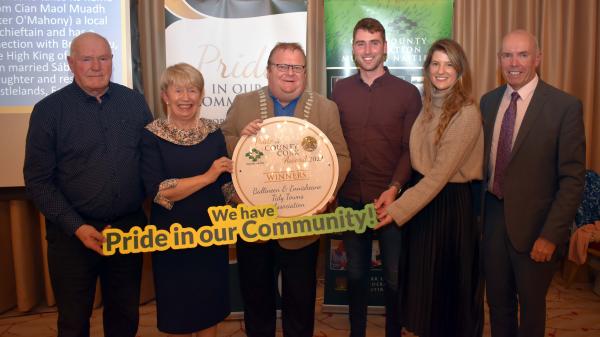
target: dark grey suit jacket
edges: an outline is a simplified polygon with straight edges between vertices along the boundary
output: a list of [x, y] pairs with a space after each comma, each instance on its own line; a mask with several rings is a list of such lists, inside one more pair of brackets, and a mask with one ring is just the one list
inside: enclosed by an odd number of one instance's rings
[[[504, 210], [508, 236], [513, 246], [517, 251], [525, 253], [530, 251], [536, 239], [541, 236], [559, 246], [567, 242], [569, 229], [581, 200], [584, 184], [585, 162], [585, 138], [582, 115], [582, 105], [578, 99], [540, 80], [534, 92], [530, 103], [518, 132], [504, 179]], [[487, 93], [481, 98], [480, 107], [483, 115], [485, 142], [483, 191], [488, 187], [490, 150], [496, 116], [503, 95], [506, 89], [505, 85]]]

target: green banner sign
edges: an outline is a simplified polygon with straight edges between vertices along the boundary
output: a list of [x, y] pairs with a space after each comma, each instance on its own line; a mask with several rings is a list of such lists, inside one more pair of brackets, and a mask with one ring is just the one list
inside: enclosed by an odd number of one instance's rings
[[453, 0], [378, 0], [366, 1], [326, 0], [324, 4], [325, 10], [326, 47], [327, 89], [330, 96], [332, 87], [336, 80], [352, 75], [356, 70], [352, 55], [352, 34], [355, 23], [362, 18], [371, 17], [380, 21], [386, 30], [386, 38], [388, 46], [388, 53], [385, 65], [389, 68], [391, 73], [409, 82], [422, 89], [422, 65], [425, 59], [427, 51], [432, 42], [440, 38], [452, 37]]

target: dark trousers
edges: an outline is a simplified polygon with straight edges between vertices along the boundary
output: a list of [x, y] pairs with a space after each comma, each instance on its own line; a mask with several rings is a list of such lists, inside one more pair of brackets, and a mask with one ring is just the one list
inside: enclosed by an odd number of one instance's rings
[[[90, 325], [89, 320], [92, 312], [97, 279], [100, 278], [104, 309], [103, 314], [104, 336], [109, 337], [135, 337], [138, 327], [139, 316], [138, 309], [139, 305], [142, 259], [142, 254], [115, 255], [104, 257], [85, 247], [75, 235], [69, 237], [55, 224], [47, 221], [48, 260], [50, 276], [58, 310], [58, 337], [88, 337]], [[146, 219], [141, 212], [142, 222], [133, 224], [143, 225]]]
[[237, 241], [237, 256], [241, 291], [244, 304], [244, 318], [247, 337], [274, 337], [276, 324], [277, 274], [277, 270], [281, 272], [282, 324], [284, 337], [312, 337], [314, 328], [314, 313], [316, 293], [316, 265], [319, 248], [319, 240], [298, 250], [290, 250], [280, 247], [276, 241], [269, 241], [265, 243], [249, 243], [242, 241]]
[[[370, 273], [372, 256], [372, 242], [374, 234], [374, 230], [368, 229], [365, 233], [359, 234], [347, 231], [342, 234], [344, 245], [348, 259], [347, 267], [350, 328], [350, 337], [364, 337], [366, 333], [366, 319], [368, 303]], [[386, 310], [385, 333], [386, 337], [400, 337], [401, 331], [398, 308], [398, 273], [401, 251], [401, 229], [393, 224], [378, 230], [378, 235], [385, 285], [385, 306]], [[356, 210], [363, 209], [365, 204], [339, 197], [339, 206], [348, 207]]]
[[[558, 247], [550, 262], [542, 263], [533, 261], [530, 257], [530, 252], [519, 252], [514, 249], [507, 235], [504, 213], [504, 202], [486, 192], [484, 230], [482, 248], [483, 252], [487, 299], [490, 311], [491, 337], [543, 337], [545, 332], [546, 308], [546, 295], [553, 276], [557, 269], [560, 252], [563, 247]], [[517, 317], [520, 308], [520, 325]]]

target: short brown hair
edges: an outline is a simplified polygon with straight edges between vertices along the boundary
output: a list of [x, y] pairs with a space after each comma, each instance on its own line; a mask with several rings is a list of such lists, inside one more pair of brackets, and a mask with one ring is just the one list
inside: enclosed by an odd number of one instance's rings
[[268, 59], [267, 68], [272, 64], [271, 61], [275, 51], [281, 50], [300, 51], [302, 54], [304, 58], [304, 65], [306, 65], [306, 55], [302, 47], [299, 43], [291, 42], [278, 42], [273, 48], [270, 52]]
[[383, 26], [379, 21], [373, 18], [363, 18], [357, 22], [354, 28], [353, 33], [353, 42], [356, 35], [356, 32], [360, 29], [368, 31], [369, 33], [373, 33], [380, 32], [382, 36], [383, 42], [386, 42], [385, 28]]

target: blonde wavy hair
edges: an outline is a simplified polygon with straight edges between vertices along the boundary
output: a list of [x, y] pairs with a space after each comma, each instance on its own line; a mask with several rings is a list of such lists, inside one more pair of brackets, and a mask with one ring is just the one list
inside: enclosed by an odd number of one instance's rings
[[442, 112], [437, 129], [435, 142], [437, 145], [445, 130], [452, 119], [464, 106], [475, 104], [475, 100], [472, 96], [472, 82], [470, 68], [465, 54], [462, 48], [456, 41], [449, 39], [441, 39], [434, 42], [430, 48], [423, 66], [424, 81], [423, 106], [423, 110], [425, 121], [430, 121], [434, 115], [431, 113], [433, 91], [436, 90], [431, 81], [429, 67], [432, 61], [432, 57], [435, 51], [440, 51], [446, 54], [457, 72], [457, 81], [451, 88], [442, 105]]

